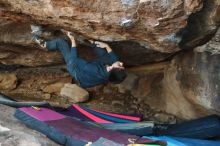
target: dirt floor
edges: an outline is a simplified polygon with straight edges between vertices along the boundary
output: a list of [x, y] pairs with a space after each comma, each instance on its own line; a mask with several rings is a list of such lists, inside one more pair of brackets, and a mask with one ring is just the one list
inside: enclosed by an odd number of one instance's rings
[[[67, 83], [72, 82], [72, 79], [66, 71], [65, 66], [60, 66], [49, 67], [27, 68], [22, 68], [16, 69], [12, 68], [8, 68], [7, 71], [3, 70], [2, 72], [7, 73], [14, 73], [17, 78], [16, 88], [8, 90], [1, 90], [1, 94], [2, 93], [19, 101], [40, 101], [44, 100], [48, 101], [51, 105], [61, 107], [67, 107], [71, 105], [67, 98], [60, 96], [59, 92], [60, 88], [56, 86], [52, 86], [62, 83]], [[117, 113], [128, 114], [143, 115], [143, 120], [150, 121], [154, 121], [158, 123], [175, 123], [179, 121], [175, 116], [165, 113], [161, 111], [151, 109], [149, 105], [144, 102], [133, 96], [128, 92], [120, 93], [118, 87], [114, 85], [109, 84], [87, 89], [90, 95], [90, 99], [86, 102], [81, 104], [88, 107], [104, 111]], [[0, 105], [0, 146], [30, 146], [28, 145], [37, 146], [54, 146], [58, 145], [45, 137], [45, 136], [38, 132], [30, 129], [20, 122], [13, 117], [15, 109]], [[11, 130], [9, 131], [3, 131], [5, 127]], [[48, 87], [53, 87], [51, 89]]]
[[[9, 72], [15, 73], [18, 79], [16, 88], [12, 90], [3, 90], [0, 92], [20, 101], [40, 101], [45, 100], [49, 102], [53, 106], [63, 107], [67, 107], [71, 105], [67, 98], [60, 96], [59, 92], [60, 88], [54, 89], [54, 86], [50, 91], [49, 88], [52, 85], [59, 83], [67, 83], [72, 81], [72, 79], [66, 71], [65, 66], [59, 66], [49, 67], [27, 68], [21, 68], [14, 70], [7, 71]], [[142, 101], [137, 98], [133, 97], [129, 92], [125, 93], [119, 93], [118, 88], [113, 85], [109, 84], [107, 85], [98, 86], [93, 88], [87, 89], [90, 94], [90, 99], [86, 102], [81, 104], [92, 108], [110, 112], [120, 113], [127, 114], [137, 114], [142, 115], [144, 120], [153, 121], [160, 123], [175, 123], [179, 120], [172, 115], [167, 114], [162, 111], [156, 110], [151, 109], [149, 105]]]
[[[143, 116], [143, 120], [150, 121], [154, 121], [158, 123], [175, 123], [180, 120], [175, 117], [175, 116], [165, 113], [161, 111], [157, 111], [150, 108], [150, 106], [134, 97], [131, 94], [127, 93], [123, 93], [123, 94], [118, 92], [118, 88], [114, 86], [109, 84], [110, 85], [99, 87], [94, 93], [94, 88], [91, 92], [90, 90], [90, 95], [92, 95], [92, 98], [87, 102], [82, 104], [91, 108], [112, 112], [126, 114], [137, 114]], [[96, 91], [98, 90], [99, 92]]]

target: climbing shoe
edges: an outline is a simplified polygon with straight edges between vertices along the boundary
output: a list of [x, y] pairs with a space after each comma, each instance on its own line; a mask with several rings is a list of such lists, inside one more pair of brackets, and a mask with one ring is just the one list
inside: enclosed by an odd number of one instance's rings
[[32, 41], [34, 41], [43, 48], [46, 49], [46, 44], [45, 40], [44, 40], [37, 35], [34, 35], [32, 39], [34, 40]]

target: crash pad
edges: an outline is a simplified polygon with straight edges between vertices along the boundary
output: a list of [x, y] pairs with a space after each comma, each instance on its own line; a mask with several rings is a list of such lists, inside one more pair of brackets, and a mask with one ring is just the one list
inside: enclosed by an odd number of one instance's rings
[[101, 137], [105, 138], [117, 143], [126, 145], [129, 144], [134, 141], [137, 143], [151, 143], [149, 144], [157, 143], [165, 145], [166, 144], [162, 141], [153, 140], [141, 138], [141, 137], [129, 134], [119, 132], [100, 128], [91, 126], [84, 124], [81, 122], [72, 118], [68, 117], [65, 116], [52, 110], [45, 108], [40, 108], [40, 110], [37, 110], [33, 108], [19, 108], [21, 109], [17, 109], [15, 113], [15, 117], [30, 127], [36, 130], [41, 132], [53, 140], [60, 144], [67, 146], [83, 146], [89, 142], [95, 142]]

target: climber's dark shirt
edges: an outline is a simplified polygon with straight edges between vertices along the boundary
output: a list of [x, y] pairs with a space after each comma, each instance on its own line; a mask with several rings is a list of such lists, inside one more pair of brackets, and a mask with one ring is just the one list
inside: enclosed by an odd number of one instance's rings
[[[85, 87], [85, 88], [94, 86], [108, 82], [109, 74], [106, 69], [106, 65], [110, 65], [117, 61], [118, 61], [118, 59], [114, 52], [107, 53], [107, 52], [105, 49], [96, 47], [94, 48], [99, 57], [97, 60], [89, 61], [87, 61], [83, 59], [77, 58], [76, 67], [76, 78], [79, 82], [81, 87]], [[71, 48], [75, 50], [77, 49], [75, 48]], [[77, 53], [77, 51], [74, 52]]]

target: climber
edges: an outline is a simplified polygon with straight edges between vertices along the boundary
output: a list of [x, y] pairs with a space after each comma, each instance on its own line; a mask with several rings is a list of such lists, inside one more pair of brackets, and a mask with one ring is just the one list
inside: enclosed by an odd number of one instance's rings
[[34, 41], [38, 43], [41, 47], [47, 50], [51, 51], [55, 50], [59, 50], [62, 54], [66, 63], [68, 72], [69, 72], [71, 76], [75, 78], [75, 80], [77, 80], [81, 87], [86, 88], [91, 87], [109, 82], [111, 82], [115, 84], [117, 84], [123, 81], [126, 77], [126, 75], [124, 67], [122, 62], [118, 61], [118, 58], [112, 50], [110, 46], [107, 44], [102, 42], [94, 41], [90, 40], [91, 45], [95, 50], [95, 51], [99, 57], [97, 60], [89, 61], [87, 61], [77, 56], [76, 42], [74, 37], [70, 32], [66, 32], [67, 36], [70, 38], [71, 42], [71, 48], [68, 44], [66, 40], [62, 38], [56, 39], [49, 41], [45, 41], [37, 35], [34, 36]]

